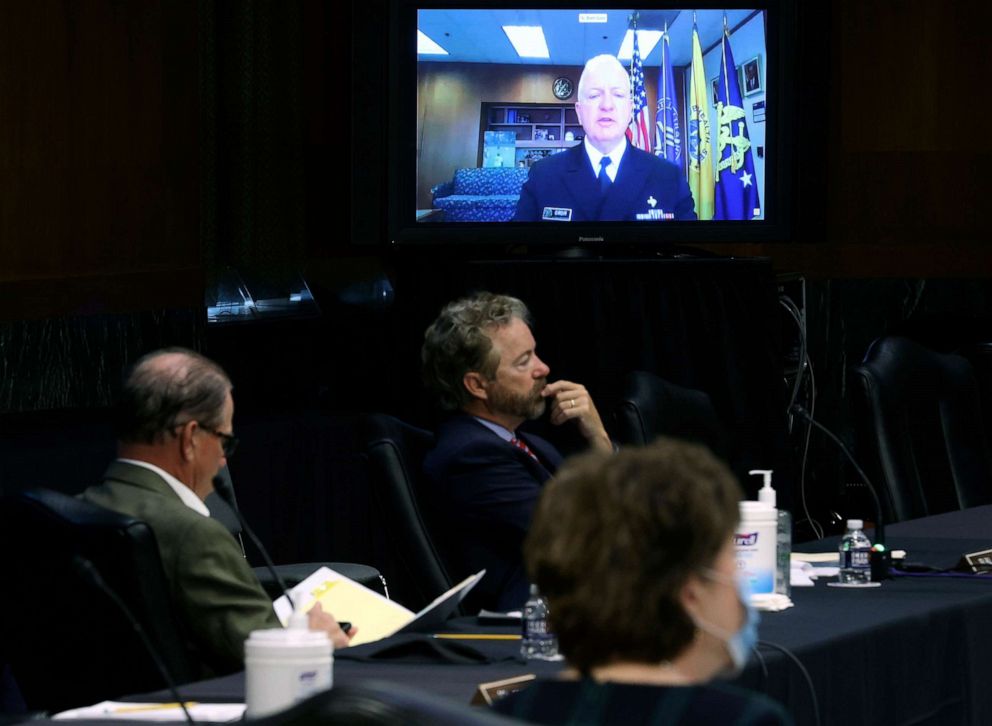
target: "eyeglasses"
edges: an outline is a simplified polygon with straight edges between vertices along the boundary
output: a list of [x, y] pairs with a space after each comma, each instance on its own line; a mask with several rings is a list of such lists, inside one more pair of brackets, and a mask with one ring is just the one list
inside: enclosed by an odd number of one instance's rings
[[240, 440], [232, 434], [221, 432], [205, 426], [201, 422], [200, 428], [206, 432], [215, 436], [221, 440], [221, 445], [226, 458], [230, 458], [236, 450]]

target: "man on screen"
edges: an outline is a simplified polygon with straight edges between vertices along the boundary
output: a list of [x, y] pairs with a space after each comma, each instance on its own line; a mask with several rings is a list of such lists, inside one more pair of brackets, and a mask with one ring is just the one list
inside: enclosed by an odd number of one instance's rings
[[523, 186], [513, 221], [655, 221], [696, 219], [691, 193], [684, 175], [678, 166], [628, 144], [626, 132], [632, 117], [631, 83], [628, 73], [613, 55], [600, 55], [588, 60], [579, 81], [576, 113], [585, 133], [584, 142], [536, 163]]

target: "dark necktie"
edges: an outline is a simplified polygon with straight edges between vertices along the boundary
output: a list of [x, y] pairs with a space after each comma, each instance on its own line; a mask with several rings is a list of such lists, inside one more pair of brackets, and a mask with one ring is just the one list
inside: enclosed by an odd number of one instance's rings
[[523, 451], [536, 461], [538, 461], [537, 457], [530, 449], [525, 442], [518, 438], [514, 437], [510, 441], [511, 445], [515, 446]]
[[601, 158], [600, 165], [600, 170], [598, 176], [599, 184], [601, 193], [605, 195], [613, 183], [608, 174], [607, 173], [607, 167], [609, 167], [611, 163], [610, 157], [606, 156]]

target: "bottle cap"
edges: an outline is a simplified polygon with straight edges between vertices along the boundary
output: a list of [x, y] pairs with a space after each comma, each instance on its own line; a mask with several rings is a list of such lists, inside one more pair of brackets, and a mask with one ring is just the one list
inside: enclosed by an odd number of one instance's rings
[[849, 530], [854, 529], [859, 530], [863, 528], [863, 519], [848, 519], [847, 522], [847, 527]]

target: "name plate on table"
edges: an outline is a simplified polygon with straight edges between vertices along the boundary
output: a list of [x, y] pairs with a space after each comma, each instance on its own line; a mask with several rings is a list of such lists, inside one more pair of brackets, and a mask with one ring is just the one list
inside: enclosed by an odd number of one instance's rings
[[508, 695], [524, 688], [537, 678], [534, 673], [501, 680], [479, 684], [476, 691], [471, 700], [471, 705], [486, 705], [490, 706], [495, 702]]
[[981, 574], [992, 573], [992, 549], [985, 550], [963, 555], [963, 556], [956, 569], [977, 574]]

